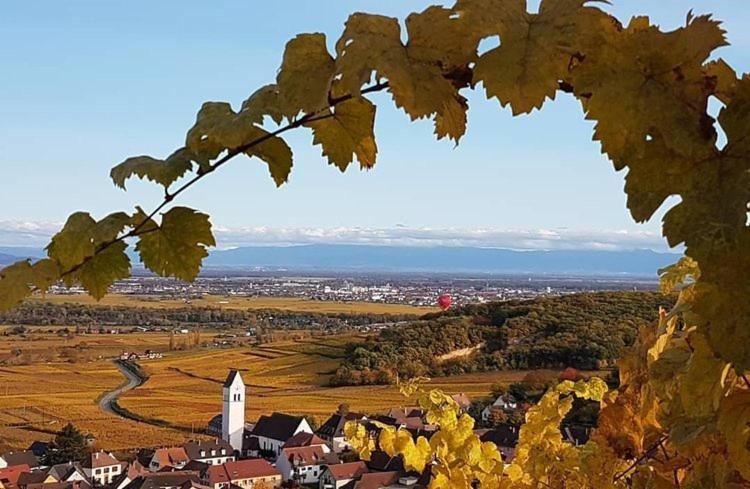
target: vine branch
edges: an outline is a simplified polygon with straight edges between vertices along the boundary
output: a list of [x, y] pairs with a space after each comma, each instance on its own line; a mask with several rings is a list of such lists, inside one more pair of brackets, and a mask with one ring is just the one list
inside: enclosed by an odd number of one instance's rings
[[[89, 261], [113, 245], [133, 237], [137, 237], [158, 230], [158, 228], [143, 230], [143, 226], [150, 221], [165, 207], [186, 190], [233, 159], [233, 158], [266, 141], [305, 124], [333, 117], [333, 113], [323, 113], [339, 104], [353, 98], [354, 94], [348, 94], [338, 97], [328, 97], [329, 105], [316, 111], [308, 113], [290, 122], [286, 125], [252, 140], [236, 148], [229, 150], [226, 155], [204, 169], [197, 171], [195, 176], [170, 193], [167, 188], [162, 202], [155, 208], [140, 222], [128, 232], [110, 240], [104, 242], [97, 246], [93, 255], [88, 256], [80, 263], [61, 273], [60, 278], [68, 276], [76, 272]], [[385, 81], [376, 83], [361, 90], [360, 95], [381, 91], [389, 87], [389, 83]]]

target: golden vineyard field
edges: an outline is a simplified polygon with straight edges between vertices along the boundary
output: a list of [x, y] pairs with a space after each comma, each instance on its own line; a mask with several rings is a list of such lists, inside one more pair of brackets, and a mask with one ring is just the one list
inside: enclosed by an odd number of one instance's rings
[[[314, 416], [320, 422], [342, 403], [348, 403], [353, 410], [377, 412], [409, 402], [392, 386], [326, 387], [327, 381], [338, 365], [346, 343], [358, 338], [350, 334], [274, 342], [258, 347], [200, 350], [167, 353], [163, 359], [139, 361], [151, 377], [144, 385], [125, 394], [119, 401], [120, 406], [142, 417], [165, 421], [169, 427], [159, 427], [127, 420], [101, 411], [98, 402], [102, 394], [123, 384], [125, 378], [109, 360], [81, 363], [52, 363], [0, 368], [0, 447], [25, 448], [34, 440], [48, 439], [68, 421], [73, 422], [84, 431], [94, 435], [99, 446], [109, 449], [122, 449], [182, 442], [203, 430], [209, 419], [221, 411], [221, 386], [230, 368], [240, 369], [247, 386], [247, 419], [252, 422], [261, 415], [276, 411]], [[449, 377], [434, 380], [431, 384], [450, 393], [464, 392], [474, 399], [489, 395], [492, 384], [521, 380], [527, 372], [514, 371]], [[98, 342], [103, 351], [113, 351], [117, 348], [137, 350], [168, 344], [165, 332], [127, 335], [89, 335], [83, 341]], [[49, 335], [39, 343], [48, 347], [65, 340]]]

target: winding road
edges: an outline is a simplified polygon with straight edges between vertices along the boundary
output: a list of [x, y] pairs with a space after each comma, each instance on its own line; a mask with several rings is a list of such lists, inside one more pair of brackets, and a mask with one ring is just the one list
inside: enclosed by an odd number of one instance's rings
[[140, 376], [130, 369], [121, 360], [113, 360], [113, 362], [128, 381], [127, 383], [114, 390], [105, 393], [99, 401], [100, 408], [103, 412], [123, 417], [113, 406], [121, 395], [143, 384], [146, 380], [146, 378]]

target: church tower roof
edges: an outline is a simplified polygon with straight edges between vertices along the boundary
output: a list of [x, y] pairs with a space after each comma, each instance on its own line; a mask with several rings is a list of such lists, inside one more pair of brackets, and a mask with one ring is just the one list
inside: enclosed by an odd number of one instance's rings
[[239, 377], [241, 382], [242, 382], [241, 377], [238, 370], [231, 370], [223, 386], [226, 388], [230, 387], [234, 382], [237, 377]]

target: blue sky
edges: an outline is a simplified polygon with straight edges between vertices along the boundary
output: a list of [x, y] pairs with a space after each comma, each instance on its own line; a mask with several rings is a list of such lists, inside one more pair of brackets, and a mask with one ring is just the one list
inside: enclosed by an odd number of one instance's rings
[[[332, 47], [349, 12], [366, 11], [402, 17], [435, 2], [368, 0], [351, 1], [129, 0], [8, 0], [0, 18], [0, 244], [37, 244], [37, 236], [15, 232], [34, 228], [43, 236], [74, 210], [89, 210], [96, 216], [139, 205], [149, 208], [161, 198], [159, 189], [147, 183], [132, 182], [127, 193], [115, 188], [108, 179], [109, 167], [137, 153], [164, 157], [181, 144], [203, 100], [225, 100], [237, 105], [256, 88], [274, 80], [286, 40], [301, 32], [326, 32]], [[504, 237], [484, 244], [511, 247], [518, 233], [564, 235], [585, 247], [598, 240], [659, 248], [659, 219], [645, 226], [633, 223], [625, 208], [622, 174], [616, 174], [591, 139], [591, 124], [583, 120], [576, 102], [564, 94], [539, 113], [514, 119], [479, 90], [470, 96], [469, 131], [456, 149], [447, 141], [435, 142], [430, 122], [412, 123], [383, 96], [374, 97], [380, 104], [376, 126], [379, 148], [377, 168], [366, 173], [351, 169], [345, 174], [326, 164], [304, 129], [287, 138], [296, 155], [290, 183], [277, 190], [260, 162], [241, 158], [212, 176], [178, 202], [207, 212], [226, 238], [224, 244], [265, 242], [264, 236], [285, 236], [285, 242], [306, 241], [311, 236], [330, 242], [364, 229], [374, 242], [407, 233], [413, 236], [441, 235], [442, 229], [474, 236], [483, 229]], [[615, 0], [609, 9], [625, 21], [634, 13], [646, 14], [667, 29], [683, 24], [687, 11], [714, 12], [725, 24], [732, 45], [717, 52], [741, 72], [750, 67], [750, 11], [745, 0]]]

